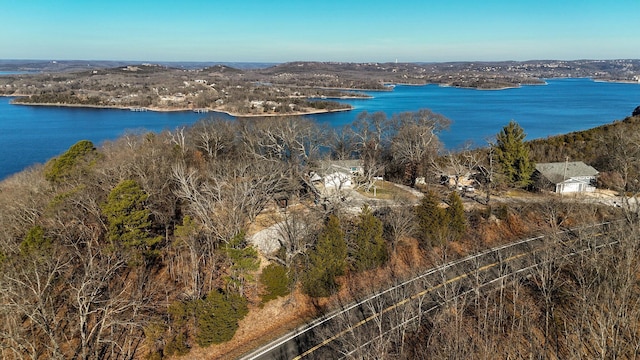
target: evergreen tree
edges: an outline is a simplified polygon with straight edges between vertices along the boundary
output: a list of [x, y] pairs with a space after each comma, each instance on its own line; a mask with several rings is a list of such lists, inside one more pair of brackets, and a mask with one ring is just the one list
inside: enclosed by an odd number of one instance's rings
[[141, 251], [144, 256], [151, 256], [155, 254], [155, 246], [162, 240], [162, 236], [154, 236], [151, 232], [151, 211], [144, 206], [148, 196], [140, 186], [133, 180], [124, 180], [112, 190], [108, 196], [107, 202], [102, 207], [102, 212], [107, 217], [108, 231], [108, 238], [114, 245], [119, 243], [128, 248], [135, 248]]
[[53, 182], [62, 180], [72, 174], [74, 169], [81, 163], [84, 161], [89, 161], [95, 158], [97, 151], [93, 143], [88, 140], [81, 140], [70, 147], [67, 151], [57, 158], [52, 159], [47, 165], [44, 175], [46, 179]]
[[361, 211], [355, 232], [353, 236], [354, 238], [355, 249], [352, 255], [353, 261], [353, 268], [357, 271], [369, 270], [377, 267], [383, 264], [387, 259], [387, 251], [386, 244], [383, 237], [383, 225], [381, 221], [374, 216], [369, 207], [366, 204]]
[[449, 206], [446, 210], [449, 230], [449, 234], [452, 240], [459, 240], [463, 236], [466, 231], [466, 220], [464, 211], [464, 207], [461, 199], [457, 192], [453, 191], [448, 198], [449, 202]]
[[303, 279], [303, 289], [309, 295], [315, 297], [325, 297], [335, 293], [338, 289], [338, 285], [336, 281], [337, 276], [343, 275], [346, 267], [347, 249], [344, 237], [344, 233], [341, 227], [339, 218], [334, 215], [330, 215], [326, 224], [319, 236], [315, 248], [309, 253], [309, 267]]
[[433, 191], [428, 191], [423, 198], [420, 205], [416, 207], [416, 215], [418, 222], [418, 238], [421, 246], [425, 248], [442, 244], [446, 238], [448, 227], [448, 219], [447, 213], [440, 205], [440, 200]]
[[257, 251], [252, 247], [246, 243], [244, 233], [240, 233], [233, 238], [226, 246], [225, 251], [231, 264], [227, 278], [227, 285], [228, 287], [237, 291], [242, 295], [244, 295], [244, 287], [245, 283], [253, 281], [253, 277], [252, 273], [259, 269], [259, 261]]
[[534, 164], [530, 161], [529, 154], [529, 148], [525, 146], [524, 139], [526, 135], [523, 130], [513, 119], [509, 124], [502, 129], [496, 136], [495, 153], [495, 157], [507, 182], [518, 187], [525, 187], [531, 183], [531, 175], [534, 169]]
[[193, 304], [195, 317], [197, 318], [197, 326], [196, 341], [200, 347], [206, 347], [215, 343], [222, 343], [231, 340], [239, 326], [238, 322], [245, 317], [248, 312], [247, 299], [236, 293], [225, 294], [219, 291], [215, 290], [207, 295], [205, 299], [195, 300]]

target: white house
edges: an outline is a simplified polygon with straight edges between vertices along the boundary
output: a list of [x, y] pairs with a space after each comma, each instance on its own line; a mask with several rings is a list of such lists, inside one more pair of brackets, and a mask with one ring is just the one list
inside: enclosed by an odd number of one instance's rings
[[598, 173], [596, 169], [580, 161], [576, 162], [568, 162], [546, 163], [536, 164], [533, 178], [537, 186], [542, 189], [551, 189], [558, 193], [593, 192], [596, 188], [595, 186]]
[[348, 188], [352, 188], [354, 184], [354, 176], [362, 175], [364, 171], [361, 160], [339, 160], [335, 161], [325, 161], [320, 164], [319, 176], [315, 176], [311, 179], [320, 180], [320, 178], [326, 190], [334, 189], [332, 190], [338, 190]]

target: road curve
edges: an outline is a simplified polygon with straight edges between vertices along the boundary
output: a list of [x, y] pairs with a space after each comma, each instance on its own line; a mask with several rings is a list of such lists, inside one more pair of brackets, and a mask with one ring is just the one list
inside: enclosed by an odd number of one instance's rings
[[[355, 350], [346, 348], [345, 343], [351, 348], [365, 346], [369, 343], [353, 344], [347, 339], [360, 331], [370, 331], [369, 327], [376, 327], [377, 331], [388, 331], [393, 329], [391, 322], [384, 317], [403, 315], [403, 323], [417, 322], [424, 314], [461, 295], [488, 286], [492, 286], [508, 277], [523, 276], [525, 272], [548, 260], [542, 252], [546, 244], [553, 243], [557, 245], [556, 237], [537, 236], [494, 248], [430, 269], [419, 275], [359, 301], [344, 306], [288, 333], [280, 338], [242, 357], [241, 360], [287, 359], [315, 359], [340, 358]], [[583, 234], [587, 232], [591, 234], [587, 239], [592, 239], [608, 227], [611, 223], [601, 223], [581, 228], [563, 231], [554, 235], [571, 234], [575, 237], [571, 244], [562, 243], [564, 256], [598, 246], [590, 240], [583, 241]]]

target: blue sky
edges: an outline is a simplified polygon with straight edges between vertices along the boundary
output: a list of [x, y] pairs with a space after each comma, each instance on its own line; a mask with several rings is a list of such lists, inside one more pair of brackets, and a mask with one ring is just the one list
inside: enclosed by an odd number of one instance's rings
[[508, 0], [461, 0], [381, 1], [340, 0], [313, 1], [297, 0], [258, 1], [252, 0], [219, 1], [115, 0], [0, 0], [0, 59], [53, 59], [171, 61], [270, 62], [305, 61], [388, 62], [397, 60], [401, 62], [518, 60], [541, 59], [607, 59], [640, 58], [640, 0]]

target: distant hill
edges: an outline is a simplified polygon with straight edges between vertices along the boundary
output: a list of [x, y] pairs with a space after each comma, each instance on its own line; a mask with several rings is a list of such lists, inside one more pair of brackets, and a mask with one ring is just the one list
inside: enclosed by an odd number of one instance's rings
[[246, 62], [168, 62], [162, 61], [158, 62], [150, 61], [111, 61], [89, 60], [4, 60], [0, 59], [0, 71], [30, 71], [53, 72], [61, 72], [94, 69], [98, 69], [113, 68], [131, 65], [153, 64], [165, 66], [171, 68], [196, 69], [201, 69], [218, 65], [223, 65], [238, 69], [248, 70], [249, 69], [259, 69], [271, 67], [278, 63]]

